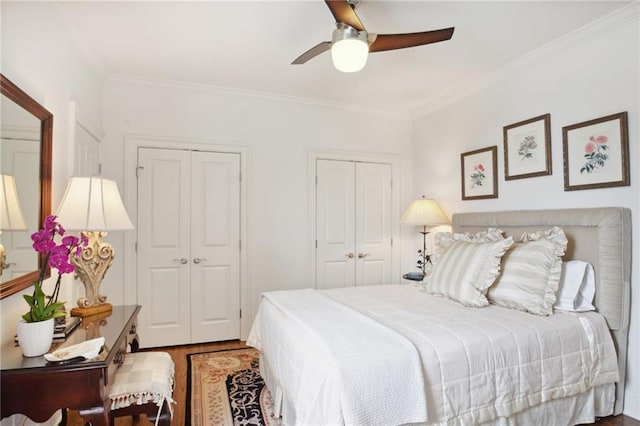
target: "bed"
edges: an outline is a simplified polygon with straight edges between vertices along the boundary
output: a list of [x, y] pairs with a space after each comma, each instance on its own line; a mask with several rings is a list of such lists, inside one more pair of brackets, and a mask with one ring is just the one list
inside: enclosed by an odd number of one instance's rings
[[464, 306], [457, 301], [431, 294], [411, 285], [389, 285], [316, 291], [309, 289], [264, 293], [247, 344], [260, 349], [260, 370], [275, 401], [275, 410], [285, 424], [315, 425], [344, 424], [380, 425], [413, 424], [455, 425], [476, 424], [573, 424], [593, 422], [596, 417], [622, 413], [629, 315], [631, 218], [629, 209], [619, 208], [579, 209], [472, 213], [455, 214], [452, 219], [453, 233], [480, 233], [489, 228], [499, 228], [507, 239], [525, 234], [547, 233], [559, 226], [566, 237], [563, 261], [578, 259], [594, 265], [596, 290], [593, 304], [598, 312], [558, 312], [545, 316], [493, 304], [479, 308]]

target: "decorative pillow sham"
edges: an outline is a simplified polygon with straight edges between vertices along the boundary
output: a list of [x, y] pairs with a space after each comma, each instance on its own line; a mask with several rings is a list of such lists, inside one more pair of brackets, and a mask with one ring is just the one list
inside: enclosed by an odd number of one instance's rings
[[426, 280], [423, 290], [428, 293], [447, 297], [457, 301], [464, 305], [474, 307], [481, 307], [489, 304], [486, 295], [487, 290], [499, 274], [500, 270], [500, 260], [509, 247], [514, 243], [510, 236], [509, 238], [487, 243], [477, 243], [466, 241], [454, 241], [440, 257], [434, 266], [431, 274]]
[[435, 253], [430, 256], [431, 262], [425, 270], [425, 276], [428, 277], [432, 272], [434, 267], [438, 260], [438, 258], [444, 254], [455, 241], [463, 241], [475, 243], [484, 243], [493, 242], [504, 239], [504, 233], [501, 229], [495, 228], [489, 228], [486, 230], [473, 233], [469, 232], [465, 233], [437, 232], [434, 237]]
[[504, 233], [501, 229], [495, 228], [489, 228], [485, 231], [481, 231], [473, 233], [470, 232], [466, 233], [439, 232], [435, 234], [434, 241], [436, 254], [442, 254], [456, 241], [464, 241], [476, 243], [484, 243], [493, 242], [504, 239]]
[[519, 243], [515, 243], [503, 257], [502, 272], [487, 295], [491, 303], [544, 316], [552, 314], [561, 273], [562, 257], [566, 251], [567, 239], [561, 228], [554, 227], [549, 230], [523, 234]]
[[595, 293], [595, 276], [593, 266], [589, 263], [577, 260], [562, 262], [562, 271], [558, 290], [556, 294], [556, 302], [553, 309], [564, 311], [581, 312], [596, 310], [592, 303]]

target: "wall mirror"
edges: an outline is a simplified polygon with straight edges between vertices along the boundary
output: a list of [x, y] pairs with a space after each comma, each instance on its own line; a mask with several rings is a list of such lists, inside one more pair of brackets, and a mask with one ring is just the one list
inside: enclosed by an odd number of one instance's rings
[[[0, 173], [4, 176], [0, 180], [0, 184], [7, 182], [6, 175], [13, 175], [18, 202], [14, 197], [7, 203], [0, 199], [0, 212], [5, 218], [0, 217], [0, 245], [0, 257], [5, 257], [0, 265], [0, 299], [10, 296], [32, 285], [37, 278], [44, 258], [37, 255], [31, 246], [30, 235], [42, 227], [44, 220], [51, 212], [52, 138], [53, 115], [37, 102], [0, 73]], [[11, 205], [13, 209], [17, 203], [20, 207], [25, 224], [17, 230], [5, 219], [9, 217], [5, 205]], [[1, 197], [8, 199], [3, 195], [10, 193], [2, 188]]]

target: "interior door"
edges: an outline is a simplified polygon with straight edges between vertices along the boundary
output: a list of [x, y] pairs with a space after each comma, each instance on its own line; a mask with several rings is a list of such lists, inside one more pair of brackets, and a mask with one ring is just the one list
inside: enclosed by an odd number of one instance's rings
[[76, 122], [74, 129], [74, 176], [93, 176], [100, 175], [101, 161], [100, 140], [98, 139], [81, 125]]
[[240, 259], [240, 155], [231, 153], [192, 152], [191, 171], [192, 190], [191, 205], [191, 337], [192, 343], [216, 340], [226, 340], [240, 338], [240, 275], [239, 271]]
[[138, 301], [144, 306], [139, 321], [142, 344], [146, 346], [161, 346], [235, 339], [240, 337], [240, 154], [164, 149], [140, 148], [139, 152], [138, 171]]
[[191, 195], [191, 155], [189, 151], [141, 148], [138, 152], [138, 183], [137, 264], [138, 301], [143, 307], [139, 316], [139, 329], [142, 345], [146, 347], [186, 344], [191, 342], [190, 306], [191, 302], [190, 211]]
[[326, 288], [355, 286], [355, 172], [354, 163], [349, 161], [317, 160], [316, 169], [316, 262], [316, 288]]
[[21, 276], [35, 269], [33, 265], [37, 265], [37, 254], [32, 247], [32, 241], [30, 237], [39, 222], [39, 208], [38, 201], [40, 197], [31, 194], [39, 194], [40, 183], [38, 170], [40, 163], [40, 140], [10, 139], [2, 139], [1, 147], [1, 169], [3, 173], [15, 175], [16, 189], [20, 202], [23, 215], [30, 229], [23, 231], [0, 231], [0, 242], [5, 248], [7, 256], [6, 261], [9, 267], [2, 272], [2, 281], [5, 282], [10, 279]]
[[391, 226], [391, 165], [387, 164], [334, 160], [322, 160], [318, 159], [316, 166], [316, 288], [330, 288], [360, 285], [386, 284], [391, 282], [391, 237], [392, 233]]
[[391, 168], [390, 164], [365, 163], [356, 163], [356, 263], [356, 285], [379, 285], [391, 283], [391, 237], [392, 233], [391, 226]]

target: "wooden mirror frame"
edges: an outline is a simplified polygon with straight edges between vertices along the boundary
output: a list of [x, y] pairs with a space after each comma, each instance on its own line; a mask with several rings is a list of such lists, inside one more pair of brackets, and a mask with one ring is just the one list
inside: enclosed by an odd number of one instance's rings
[[[0, 73], [0, 94], [4, 95], [41, 121], [40, 135], [41, 139], [40, 154], [40, 209], [38, 229], [42, 228], [45, 218], [51, 214], [52, 161], [52, 139], [53, 115], [41, 105]], [[0, 300], [5, 298], [31, 286], [38, 278], [40, 270], [44, 261], [44, 256], [40, 255], [38, 261], [38, 269], [21, 276], [0, 284]], [[51, 276], [48, 269], [46, 276]], [[38, 231], [34, 228], [33, 232]]]

